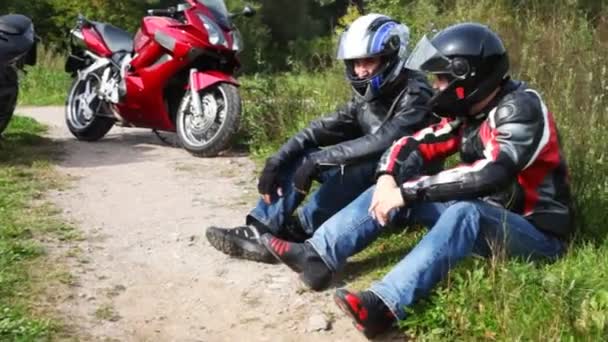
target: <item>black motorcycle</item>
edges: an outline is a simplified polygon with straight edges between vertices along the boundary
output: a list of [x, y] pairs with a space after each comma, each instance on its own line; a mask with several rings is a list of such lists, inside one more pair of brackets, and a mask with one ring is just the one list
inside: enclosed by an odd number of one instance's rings
[[28, 17], [17, 14], [0, 16], [0, 135], [8, 125], [16, 106], [18, 94], [18, 78], [17, 69], [22, 69], [26, 65], [34, 65], [36, 62], [36, 39], [32, 22]]

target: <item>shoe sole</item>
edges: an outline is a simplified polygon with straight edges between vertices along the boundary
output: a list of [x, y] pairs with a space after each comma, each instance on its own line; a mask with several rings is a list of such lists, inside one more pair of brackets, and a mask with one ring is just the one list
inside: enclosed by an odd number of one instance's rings
[[371, 339], [377, 335], [372, 333], [371, 333], [365, 328], [357, 317], [357, 313], [353, 311], [351, 307], [347, 302], [345, 296], [349, 293], [338, 289], [334, 295], [334, 301], [341, 311], [343, 311], [346, 315], [352, 319], [352, 323], [355, 328], [369, 339]]
[[219, 230], [209, 228], [206, 232], [206, 237], [212, 246], [222, 252], [233, 257], [255, 261], [266, 263], [277, 263], [277, 261], [269, 251], [262, 245], [258, 243], [255, 243], [242, 239], [238, 243], [231, 237]]

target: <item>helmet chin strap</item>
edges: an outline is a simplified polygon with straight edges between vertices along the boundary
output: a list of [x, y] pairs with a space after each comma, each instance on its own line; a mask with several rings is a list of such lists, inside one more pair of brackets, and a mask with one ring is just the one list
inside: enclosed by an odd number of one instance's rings
[[446, 88], [436, 93], [429, 101], [429, 103], [436, 114], [442, 116], [455, 117], [464, 116], [469, 113], [469, 107], [467, 104], [467, 94], [464, 94], [461, 85], [457, 84], [459, 80], [455, 79], [450, 82]]

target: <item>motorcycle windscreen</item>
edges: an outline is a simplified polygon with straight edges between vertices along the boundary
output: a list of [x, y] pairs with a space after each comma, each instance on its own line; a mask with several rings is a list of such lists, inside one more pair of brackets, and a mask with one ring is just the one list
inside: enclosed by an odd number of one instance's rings
[[232, 29], [232, 23], [230, 19], [228, 10], [223, 0], [196, 0], [201, 4], [207, 7], [212, 13], [219, 25], [228, 30]]

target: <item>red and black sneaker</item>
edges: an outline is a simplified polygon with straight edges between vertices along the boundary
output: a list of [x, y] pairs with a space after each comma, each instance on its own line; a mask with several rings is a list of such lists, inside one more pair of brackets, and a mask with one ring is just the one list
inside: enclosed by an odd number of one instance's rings
[[261, 242], [275, 258], [289, 267], [297, 273], [304, 284], [315, 291], [320, 291], [327, 288], [330, 284], [333, 275], [331, 271], [315, 250], [308, 243], [293, 243], [278, 238], [270, 234], [265, 234], [260, 238]]
[[370, 291], [365, 291], [354, 294], [345, 289], [338, 289], [334, 296], [334, 300], [343, 312], [353, 319], [353, 325], [368, 338], [372, 338], [379, 334], [383, 333], [389, 330], [396, 321], [396, 317], [394, 315], [379, 297]]

